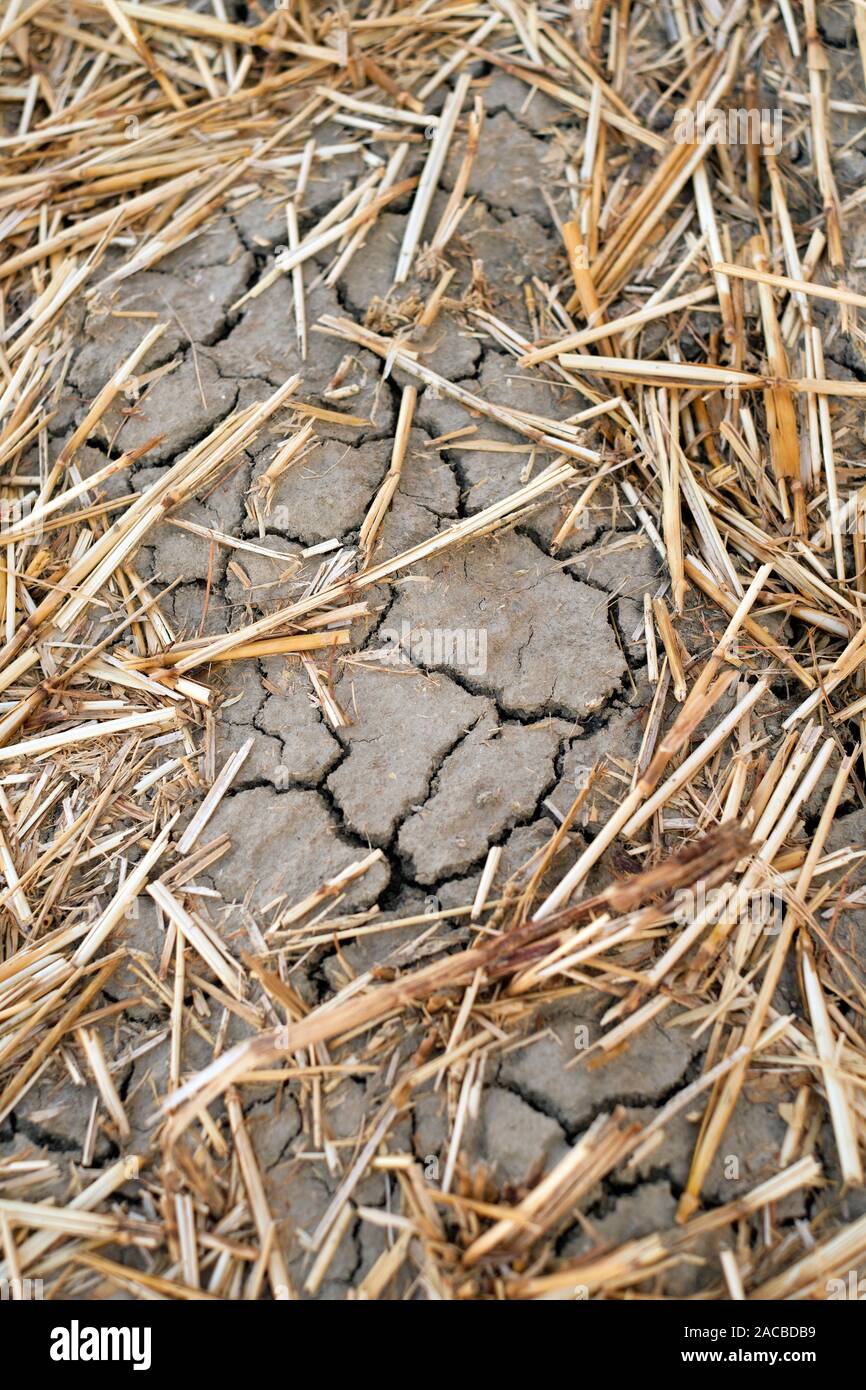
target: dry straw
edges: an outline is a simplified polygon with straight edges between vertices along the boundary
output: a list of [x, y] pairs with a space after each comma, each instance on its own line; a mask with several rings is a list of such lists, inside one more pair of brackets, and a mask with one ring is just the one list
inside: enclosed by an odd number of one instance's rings
[[[813, 4], [673, 6], [668, 25], [643, 8], [468, 0], [250, 8], [251, 23], [230, 23], [221, 6], [56, 0], [8, 6], [0, 23], [0, 1121], [43, 1082], [62, 1110], [81, 1086], [91, 1098], [80, 1163], [56, 1186], [58, 1164], [28, 1153], [0, 1163], [0, 1278], [42, 1277], [54, 1297], [291, 1299], [320, 1292], [356, 1222], [385, 1228], [384, 1248], [353, 1295], [362, 1298], [665, 1297], [671, 1270], [703, 1268], [703, 1298], [821, 1298], [866, 1252], [865, 1219], [846, 1223], [843, 1196], [863, 1184], [866, 986], [849, 927], [864, 850], [850, 840], [842, 814], [864, 804], [866, 488], [857, 412], [866, 384], [831, 372], [828, 346], [849, 332], [866, 297], [851, 287], [847, 222], [863, 199], [840, 200], [834, 166], [828, 63]], [[549, 548], [565, 570], [578, 527], [633, 529], [661, 569], [632, 643], [645, 643], [640, 753], [598, 761], [546, 844], [510, 879], [494, 844], [466, 903], [383, 921], [378, 909], [352, 913], [350, 886], [381, 868], [382, 849], [361, 850], [339, 873], [316, 865], [319, 886], [242, 909], [240, 927], [207, 872], [233, 849], [211, 823], [243, 772], [253, 739], [216, 757], [224, 663], [296, 663], [325, 718], [339, 728], [354, 716], [334, 696], [334, 667], [351, 662], [390, 586], [424, 577], [425, 562], [561, 506]], [[158, 438], [82, 477], [82, 449], [156, 377], [145, 369], [169, 322], [165, 304], [129, 310], [122, 296], [137, 275], [201, 236], [246, 200], [272, 194], [288, 242], [231, 309], [234, 316], [289, 277], [300, 372], [204, 432], [146, 491], [105, 496]], [[706, 1048], [696, 1075], [652, 1117], [608, 1106], [540, 1179], [541, 1164], [521, 1188], [472, 1162], [471, 1133], [488, 1069], [509, 1049], [530, 1045], [543, 1006], [578, 999], [602, 1021], [579, 1069], [651, 1053], [658, 1027], [686, 1031]], [[403, 392], [388, 464], [353, 551], [332, 541], [288, 560], [267, 536], [279, 485], [317, 448], [321, 424], [363, 428], [333, 400], [306, 401], [303, 379], [326, 335], [369, 354]], [[493, 75], [547, 112], [536, 121], [538, 193], [524, 195], [561, 244], [546, 274], [511, 267], [508, 284], [489, 284], [473, 259], [473, 188], [484, 198], [485, 94]], [[419, 394], [449, 398], [466, 421], [435, 443], [517, 466], [499, 499], [383, 559], [378, 545], [398, 498]], [[137, 553], [167, 521], [218, 554], [248, 591], [252, 562], [275, 567], [268, 607], [220, 632], [174, 631]], [[601, 1185], [649, 1159], [663, 1170], [672, 1124], [691, 1123], [692, 1157], [676, 1225], [610, 1248], [587, 1216]], [[333, 1193], [314, 1231], [302, 1232], [280, 1214], [249, 1112], [263, 1084], [297, 1100], [299, 1164], [323, 1163]], [[554, 416], [506, 405], [499, 390], [460, 386], [427, 361], [427, 335], [447, 314], [570, 403]], [[139, 343], [117, 364], [55, 457], [52, 431], [76, 346], [70, 312], [81, 305], [134, 317]], [[367, 321], [310, 317], [315, 284], [339, 285], [384, 212], [406, 209], [393, 282], [401, 288]], [[705, 1210], [712, 1167], [752, 1097], [774, 1106], [785, 1122], [775, 1173], [756, 1174], [740, 1196]], [[744, 145], [718, 145], [695, 128], [698, 112], [782, 90], [797, 166], [752, 128]], [[246, 500], [258, 536], [233, 535], [182, 514], [268, 444]], [[448, 1130], [439, 1171], [420, 1164], [402, 1124], [425, 1089], [442, 1096]], [[350, 1141], [333, 1140], [328, 1107], [345, 1077], [369, 1078], [368, 1107]], [[292, 973], [311, 953], [330, 950], [345, 980], [323, 1003], [297, 989]], [[365, 172], [314, 215], [311, 189], [335, 160], [359, 154]], [[346, 944], [376, 942], [386, 964], [356, 974]], [[562, 1259], [560, 1237], [576, 1220], [591, 1240], [583, 1260]], [[822, 1202], [787, 1226], [780, 1203], [823, 1186]], [[161, 945], [152, 955], [130, 925], [146, 903]], [[387, 1209], [368, 1204], [365, 1180], [388, 1175]], [[784, 908], [769, 932], [760, 904], [771, 894]], [[510, 312], [516, 271], [529, 327]], [[153, 1116], [144, 1135], [132, 1128], [144, 1098]], [[97, 1142], [121, 1153], [96, 1169]], [[854, 7], [865, 65], [863, 6]]]

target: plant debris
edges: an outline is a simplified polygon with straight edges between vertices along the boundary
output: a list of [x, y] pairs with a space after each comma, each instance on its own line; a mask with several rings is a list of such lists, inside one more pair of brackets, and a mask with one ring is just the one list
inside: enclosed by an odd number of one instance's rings
[[[0, 17], [0, 506], [0, 1280], [41, 1279], [52, 1298], [269, 1299], [821, 1298], [866, 1255], [866, 975], [863, 962], [866, 693], [866, 484], [862, 166], [860, 98], [849, 102], [814, 6], [469, 0], [193, 8], [133, 0], [12, 2]], [[587, 1106], [582, 1119], [534, 1108], [532, 1132], [548, 1136], [517, 1177], [473, 1146], [485, 1104], [530, 1108], [532, 1084], [487, 1086], [549, 1048]], [[455, 659], [376, 629], [414, 601], [431, 613], [449, 584], [504, 627], [497, 677], [452, 680]], [[312, 733], [287, 744], [285, 783], [262, 773], [255, 748], [288, 703], [288, 678]], [[577, 647], [510, 629], [526, 586], [581, 627]], [[662, 1040], [689, 1060], [650, 1095], [604, 1083], [613, 1067], [641, 1067]], [[617, 1216], [648, 1172], [669, 1174], [674, 1207], [638, 1231]], [[390, 717], [387, 701], [419, 669], [449, 673], [441, 733], [422, 692]], [[758, 1104], [783, 1130], [767, 1170], [731, 1134]], [[321, 777], [333, 800], [364, 793], [375, 828], [347, 837], [329, 817]], [[633, 740], [590, 751], [617, 682]], [[261, 703], [231, 743], [238, 670], [261, 678]], [[189, 579], [170, 558], [181, 544], [203, 556], [193, 612], [173, 605]], [[498, 252], [502, 237], [549, 238], [547, 261]], [[448, 875], [422, 855], [443, 826], [459, 851]], [[534, 792], [482, 782], [508, 763], [538, 774]], [[415, 478], [420, 455], [445, 493], [438, 514]], [[471, 739], [473, 790], [450, 754]], [[399, 858], [412, 891], [382, 897]], [[563, 802], [563, 759], [587, 757]], [[525, 158], [510, 209], [496, 191]], [[658, 570], [633, 599], [638, 554]], [[378, 690], [379, 728], [362, 701], [365, 681]], [[388, 255], [390, 284], [379, 285], [372, 247]], [[433, 768], [417, 806], [415, 759]], [[433, 1108], [445, 1127], [434, 1143], [422, 1131]]]

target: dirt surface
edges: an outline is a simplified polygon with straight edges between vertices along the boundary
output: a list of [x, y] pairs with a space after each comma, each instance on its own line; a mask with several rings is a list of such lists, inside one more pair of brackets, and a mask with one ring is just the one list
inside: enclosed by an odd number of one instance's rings
[[[374, 591], [369, 617], [352, 625], [351, 655], [335, 654], [328, 668], [345, 724], [328, 722], [302, 663], [280, 657], [226, 664], [213, 674], [219, 707], [207, 730], [216, 769], [249, 738], [252, 750], [209, 826], [209, 838], [230, 835], [232, 849], [195, 881], [201, 891], [221, 894], [219, 928], [234, 950], [257, 948], [275, 915], [375, 848], [383, 854], [324, 914], [321, 944], [283, 961], [285, 980], [308, 1005], [322, 1002], [366, 971], [412, 965], [469, 941], [467, 918], [434, 915], [472, 902], [491, 847], [503, 849], [491, 895], [547, 841], [598, 759], [608, 767], [567, 839], [557, 877], [592, 836], [631, 777], [654, 691], [647, 678], [642, 603], [661, 588], [660, 557], [622, 495], [602, 486], [570, 541], [558, 552], [551, 544], [575, 493], [554, 495], [511, 528], [415, 566], [410, 574]], [[152, 270], [129, 276], [90, 305], [72, 304], [78, 338], [50, 440], [55, 457], [95, 395], [139, 340], [147, 320], [115, 316], [116, 309], [165, 316], [171, 326], [138, 370], [139, 381], [106, 414], [78, 460], [83, 476], [158, 435], [140, 465], [104, 485], [108, 497], [143, 488], [234, 409], [261, 399], [298, 371], [302, 400], [365, 419], [361, 426], [315, 420], [316, 446], [282, 476], [265, 507], [254, 488], [290, 429], [287, 408], [215, 489], [185, 506], [148, 538], [135, 564], [152, 587], [173, 586], [160, 605], [175, 639], [226, 632], [305, 593], [334, 552], [308, 553], [327, 541], [351, 548], [389, 466], [403, 379], [373, 354], [311, 329], [323, 313], [398, 329], [432, 281], [391, 285], [411, 198], [388, 207], [335, 287], [313, 282], [330, 264], [330, 250], [306, 268], [309, 355], [298, 355], [290, 277], [234, 310], [285, 242], [284, 199], [263, 180]], [[478, 65], [486, 118], [468, 189], [474, 200], [448, 253], [456, 274], [434, 325], [411, 340], [425, 365], [487, 399], [562, 420], [581, 406], [556, 380], [520, 370], [471, 308], [478, 305], [531, 339], [526, 286], [562, 273], [563, 251], [551, 208], [566, 209], [563, 152], [581, 119], [511, 75]], [[600, 1032], [603, 1006], [571, 986], [520, 1022], [520, 1036], [482, 1064], [460, 1155], [462, 1170], [483, 1175], [488, 1195], [515, 1195], [552, 1166], [598, 1115], [618, 1103], [645, 1123], [705, 1066], [712, 1033], [663, 1019], [603, 1065], [572, 1065]], [[305, 1247], [352, 1161], [367, 1122], [386, 1094], [388, 1078], [373, 1068], [320, 1087], [312, 1130], [298, 1108], [314, 1101], [266, 1083], [244, 1088], [245, 1116], [293, 1282], [302, 1290], [311, 1260]], [[374, 549], [374, 562], [392, 556], [511, 493], [539, 464], [524, 440], [429, 389], [419, 392], [403, 474]], [[683, 1112], [667, 1130], [663, 1148], [603, 1181], [559, 1246], [567, 1258], [673, 1225], [701, 1113]], [[729, 1201], [778, 1170], [790, 1092], [770, 1080], [743, 1095], [704, 1189], [708, 1205]], [[37, 1148], [59, 1171], [80, 1159], [94, 1093], [46, 1073], [29, 1088], [3, 1129], [2, 1152]], [[145, 1007], [123, 1015], [121, 1094], [134, 1131], [129, 1152], [148, 1149], [156, 1099], [167, 1091], [168, 1038], [137, 1051], [151, 1024]], [[418, 1088], [390, 1131], [390, 1149], [412, 1153], [431, 1174], [446, 1162], [457, 1097], [452, 1085]], [[385, 1228], [357, 1218], [344, 1233], [316, 1298], [345, 1299], [387, 1247]], [[204, 1007], [185, 1043], [184, 1074], [208, 1062], [217, 1026], [226, 1046], [246, 1035], [242, 1011]], [[365, 171], [358, 158], [313, 167], [301, 231], [329, 210]], [[833, 114], [831, 130], [842, 197], [859, 187], [866, 165], [850, 119]], [[858, 59], [842, 4], [826, 6], [825, 42], [843, 94]], [[719, 1272], [710, 1238], [696, 1259], [659, 1278], [657, 1290], [676, 1297], [713, 1285]], [[159, 959], [162, 927], [146, 897], [120, 937], [129, 949]], [[416, 926], [328, 941], [328, 922], [374, 909], [377, 924], [415, 915]], [[714, 635], [694, 594], [681, 629], [692, 660], [706, 657]], [[782, 677], [757, 709], [758, 723], [773, 731], [798, 697]], [[389, 1209], [394, 1180], [383, 1171], [368, 1174], [353, 1195], [363, 1208]], [[857, 341], [829, 343], [828, 374], [866, 372]], [[180, 520], [254, 543], [270, 553], [233, 549], [177, 527]], [[460, 165], [456, 150], [445, 167], [430, 219], [435, 225]], [[860, 838], [862, 813], [851, 802], [837, 830], [839, 844]], [[775, 1219], [793, 1224], [818, 1197], [794, 1197]], [[814, 1141], [828, 1172], [836, 1161], [826, 1127]], [[862, 1193], [840, 1199], [849, 1219], [864, 1213]], [[119, 994], [137, 988], [131, 964], [115, 982]], [[605, 857], [590, 886], [611, 882], [612, 866]], [[845, 227], [852, 248], [862, 239], [857, 215]], [[107, 277], [122, 256], [110, 249], [100, 269]], [[470, 425], [476, 433], [450, 441], [441, 438]], [[627, 172], [638, 186], [641, 152]], [[626, 293], [610, 316], [634, 306]]]

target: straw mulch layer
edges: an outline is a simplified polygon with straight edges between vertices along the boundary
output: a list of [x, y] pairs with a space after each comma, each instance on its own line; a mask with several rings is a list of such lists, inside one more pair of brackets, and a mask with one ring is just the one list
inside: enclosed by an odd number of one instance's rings
[[39, 1279], [53, 1298], [830, 1298], [866, 1258], [863, 872], [866, 597], [864, 118], [866, 5], [729, 1], [572, 5], [514, 0], [185, 5], [116, 0], [8, 0], [0, 17], [0, 499], [0, 1279]]

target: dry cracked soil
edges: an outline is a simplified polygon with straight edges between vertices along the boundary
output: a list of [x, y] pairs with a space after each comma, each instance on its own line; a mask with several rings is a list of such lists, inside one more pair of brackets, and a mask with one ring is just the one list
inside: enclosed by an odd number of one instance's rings
[[[227, 664], [219, 678], [216, 767], [251, 737], [252, 751], [210, 828], [233, 846], [203, 881], [233, 905], [225, 928], [241, 944], [253, 939], [252, 916], [278, 901], [295, 902], [375, 846], [384, 856], [344, 894], [342, 914], [378, 907], [381, 922], [471, 903], [490, 847], [504, 849], [493, 891], [549, 838], [589, 766], [605, 755], [621, 784], [637, 755], [650, 698], [642, 639], [643, 596], [659, 587], [658, 558], [634, 516], [600, 489], [582, 527], [555, 556], [550, 541], [573, 499], [555, 496], [512, 529], [419, 565], [389, 590], [377, 589], [370, 616], [354, 627], [352, 656], [334, 665], [334, 692], [349, 722], [336, 729], [325, 720], [301, 664], [281, 658]], [[230, 308], [269, 266], [285, 235], [281, 201], [263, 193], [240, 201], [152, 271], [132, 276], [98, 309], [80, 313], [77, 346], [53, 432], [58, 451], [100, 388], [141, 337], [141, 320], [113, 316], [112, 309], [156, 311], [170, 326], [139, 371], [151, 377], [111, 409], [80, 458], [83, 474], [160, 434], [137, 468], [110, 481], [108, 495], [139, 489], [237, 407], [257, 401], [298, 370], [305, 401], [365, 418], [363, 428], [316, 421], [317, 447], [281, 477], [268, 508], [253, 508], [250, 489], [287, 433], [289, 414], [277, 418], [217, 488], [180, 511], [180, 519], [262, 543], [273, 555], [230, 550], [165, 522], [137, 558], [142, 576], [170, 589], [162, 608], [177, 637], [224, 632], [299, 596], [323, 561], [304, 552], [332, 539], [351, 547], [388, 467], [401, 385], [374, 355], [312, 330], [306, 361], [297, 352], [290, 280], [284, 277], [237, 313]], [[639, 1048], [594, 1069], [571, 1066], [578, 1040], [597, 1037], [599, 1010], [573, 994], [543, 1010], [484, 1072], [480, 1104], [466, 1131], [466, 1162], [485, 1165], [501, 1192], [518, 1192], [558, 1158], [599, 1112], [619, 1102], [644, 1121], [700, 1070], [707, 1041], [655, 1023]], [[476, 199], [464, 220], [451, 295], [458, 299], [481, 269], [494, 313], [531, 337], [523, 285], [534, 272], [547, 278], [561, 244], [537, 185], [556, 152], [544, 133], [564, 112], [502, 72], [492, 74], [485, 95], [487, 118], [469, 189]], [[511, 434], [427, 389], [419, 394], [401, 483], [379, 537], [376, 559], [389, 557], [509, 494], [533, 461]], [[264, 1084], [245, 1092], [247, 1118], [293, 1277], [303, 1283], [304, 1239], [325, 1211], [387, 1078], [373, 1072], [325, 1088], [320, 1122], [330, 1154], [310, 1154], [296, 1101]], [[560, 1245], [566, 1255], [671, 1225], [695, 1139], [694, 1118], [685, 1112], [667, 1134], [664, 1152], [608, 1179]], [[575, 411], [574, 400], [554, 384], [530, 379], [465, 315], [447, 307], [416, 346], [435, 371], [501, 403], [560, 417]], [[328, 312], [400, 327], [400, 305], [430, 285], [391, 286], [408, 204], [397, 202], [381, 216], [337, 288], [311, 284], [322, 265], [308, 269], [308, 321]], [[434, 926], [363, 936], [338, 950], [325, 943], [294, 964], [290, 980], [308, 1003], [323, 1000], [358, 973], [392, 962], [404, 967], [469, 940], [457, 917]], [[744, 1098], [705, 1190], [708, 1202], [729, 1200], [775, 1170], [786, 1127], [770, 1089]], [[58, 1099], [55, 1087], [37, 1081], [14, 1112], [9, 1148], [33, 1143], [62, 1157], [79, 1155], [92, 1099], [87, 1088]], [[392, 1140], [430, 1165], [444, 1162], [451, 1095], [431, 1085], [400, 1118]], [[147, 1147], [156, 1097], [167, 1089], [168, 1041], [131, 1060], [120, 1081], [137, 1148]], [[343, 1299], [384, 1249], [383, 1229], [360, 1221], [345, 1233], [318, 1297]], [[313, 171], [303, 225], [327, 211], [364, 170], [349, 158]], [[159, 929], [152, 904], [143, 898], [125, 944], [159, 956]], [[565, 866], [621, 787], [601, 785], [570, 839]], [[665, 1290], [674, 1296], [699, 1289], [711, 1268], [694, 1262], [674, 1271]], [[388, 1174], [376, 1173], [356, 1191], [358, 1203], [386, 1208], [392, 1196]], [[508, 444], [502, 453], [440, 438], [476, 424], [477, 439]], [[190, 1070], [211, 1060], [208, 1045], [192, 1032], [184, 1064]], [[382, 651], [408, 632], [425, 638], [404, 643], [401, 663], [382, 661]], [[768, 723], [782, 718], [786, 695], [779, 690], [761, 711]], [[450, 162], [433, 208], [438, 217], [456, 172]], [[707, 639], [697, 612], [691, 630], [696, 656]], [[243, 1019], [230, 1016], [225, 1043], [245, 1035]], [[133, 1009], [127, 1051], [136, 1053]], [[780, 1220], [802, 1215], [799, 1198]]]

